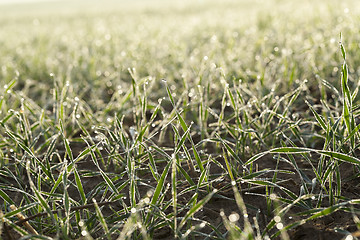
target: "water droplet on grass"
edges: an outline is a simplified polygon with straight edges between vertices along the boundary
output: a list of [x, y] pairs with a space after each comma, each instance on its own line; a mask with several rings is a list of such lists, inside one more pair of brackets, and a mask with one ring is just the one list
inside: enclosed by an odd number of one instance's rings
[[220, 216], [223, 216], [221, 217], [225, 216], [224, 210], [222, 208], [220, 211]]
[[351, 235], [347, 235], [345, 239], [346, 240], [353, 240], [355, 238]]
[[229, 215], [229, 221], [232, 222], [237, 222], [239, 220], [240, 216], [238, 213], [233, 213]]
[[132, 138], [136, 138], [135, 137], [138, 133], [134, 127], [130, 127], [129, 131]]
[[270, 194], [270, 198], [271, 200], [275, 200], [277, 198], [275, 194]]
[[152, 190], [148, 190], [150, 191], [147, 191], [146, 195], [149, 197], [151, 197], [153, 195], [154, 191]]

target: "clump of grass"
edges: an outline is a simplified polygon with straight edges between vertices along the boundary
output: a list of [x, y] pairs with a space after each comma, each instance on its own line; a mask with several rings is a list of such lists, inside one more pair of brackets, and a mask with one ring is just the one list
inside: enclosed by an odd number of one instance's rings
[[[329, 8], [317, 17], [302, 7], [284, 14], [291, 6], [277, 6], [273, 0], [260, 7], [251, 1], [237, 2], [228, 0], [221, 3], [210, 1], [207, 5], [187, 2], [157, 9], [147, 5], [118, 6], [98, 12], [90, 8], [82, 15], [56, 13], [48, 15], [39, 12], [35, 15], [0, 17], [3, 27], [0, 34], [4, 52], [0, 57], [0, 198], [2, 203], [0, 232], [3, 238], [42, 239], [159, 239], [170, 236], [179, 239], [291, 239], [293, 230], [302, 225], [338, 212], [349, 213], [352, 222], [359, 228], [358, 209], [360, 200], [345, 189], [345, 184], [359, 178], [359, 172], [358, 79], [357, 37], [355, 29], [350, 27], [359, 13], [353, 8], [353, 16], [337, 13], [332, 2], [316, 4], [316, 9]], [[345, 45], [340, 35], [340, 49], [336, 45], [336, 36], [342, 30], [349, 44]], [[348, 236], [353, 236], [344, 226], [338, 225], [332, 229]], [[267, 4], [276, 6], [274, 13], [268, 13]]]

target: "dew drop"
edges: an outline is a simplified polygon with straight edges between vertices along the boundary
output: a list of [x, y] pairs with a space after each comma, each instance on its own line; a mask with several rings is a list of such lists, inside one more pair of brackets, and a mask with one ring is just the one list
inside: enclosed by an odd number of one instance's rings
[[275, 200], [276, 199], [276, 195], [274, 194], [270, 194], [270, 198], [271, 200]]
[[131, 136], [133, 137], [131, 138], [135, 138], [135, 137], [138, 133], [134, 127], [130, 127], [129, 131]]
[[354, 239], [352, 235], [347, 235], [345, 239], [346, 240], [353, 240]]
[[229, 218], [230, 222], [237, 222], [238, 221], [240, 217], [238, 213], [234, 213], [230, 214]]
[[220, 213], [220, 217], [221, 215], [222, 217], [226, 215], [225, 214], [223, 210], [221, 209]]
[[146, 195], [149, 197], [151, 197], [153, 195], [154, 191], [152, 190], [148, 190], [150, 191], [147, 191]]

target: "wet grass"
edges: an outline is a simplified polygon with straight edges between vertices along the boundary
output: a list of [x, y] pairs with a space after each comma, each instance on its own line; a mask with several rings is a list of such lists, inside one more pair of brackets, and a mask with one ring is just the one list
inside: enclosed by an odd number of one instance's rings
[[14, 5], [2, 7], [0, 38], [0, 166], [1, 236], [6, 239], [97, 239], [251, 239], [294, 238], [299, 227], [329, 218], [336, 213], [343, 214], [343, 222], [333, 221], [325, 227], [316, 227], [317, 233], [333, 232], [337, 238], [355, 239], [360, 226], [359, 215], [360, 164], [359, 153], [359, 38], [356, 25], [360, 15], [352, 0], [339, 4], [335, 1], [306, 2], [293, 4], [282, 1], [225, 1], [220, 3], [213, 1], [178, 2], [171, 4], [160, 1], [150, 3], [139, 1], [134, 3], [109, 1], [103, 4], [78, 2]]

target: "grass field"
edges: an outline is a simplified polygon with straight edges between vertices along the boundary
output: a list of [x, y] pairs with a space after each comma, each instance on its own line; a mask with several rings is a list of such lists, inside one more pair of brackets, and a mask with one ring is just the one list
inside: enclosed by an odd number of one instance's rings
[[78, 0], [0, 5], [0, 231], [2, 239], [339, 239], [353, 240], [360, 236], [360, 98], [358, 93], [360, 84], [360, 36], [359, 31], [360, 9], [354, 0], [304, 1], [262, 0], [122, 1], [84, 1]]

